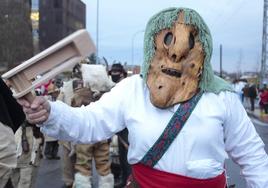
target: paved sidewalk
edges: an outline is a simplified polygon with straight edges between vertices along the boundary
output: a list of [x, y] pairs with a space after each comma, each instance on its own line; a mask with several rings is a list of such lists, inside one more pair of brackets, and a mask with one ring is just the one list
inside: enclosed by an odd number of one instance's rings
[[247, 112], [249, 116], [253, 117], [265, 123], [267, 123], [267, 127], [268, 125], [268, 114], [263, 114], [265, 113], [261, 112], [259, 108], [255, 109], [254, 111], [252, 111], [248, 109], [246, 109]]

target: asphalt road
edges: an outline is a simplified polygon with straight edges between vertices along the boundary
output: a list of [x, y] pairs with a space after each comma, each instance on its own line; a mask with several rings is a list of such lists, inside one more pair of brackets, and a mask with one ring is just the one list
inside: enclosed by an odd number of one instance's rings
[[[49, 160], [43, 159], [38, 174], [38, 176], [36, 184], [36, 188], [61, 188], [63, 185], [61, 173], [61, 160]], [[245, 181], [240, 175], [240, 170], [238, 166], [239, 165], [234, 164], [229, 158], [226, 162], [226, 165], [228, 180], [229, 185], [235, 184], [237, 186], [234, 188], [245, 188], [246, 186]], [[265, 144], [265, 149], [268, 154], [268, 125], [261, 122], [255, 119], [252, 119], [257, 131], [263, 140]], [[94, 182], [93, 188], [97, 188], [96, 184], [97, 178], [94, 178], [93, 182]]]
[[[64, 183], [62, 180], [62, 160], [51, 160], [43, 159], [41, 163], [41, 165], [38, 172], [37, 180], [35, 186], [35, 188], [62, 188], [64, 184]], [[93, 169], [93, 174], [94, 172], [93, 179], [93, 184], [92, 188], [97, 188], [97, 178], [96, 171], [97, 170]], [[62, 150], [61, 149], [61, 145], [59, 151], [59, 157], [60, 155]]]
[[39, 169], [36, 185], [35, 187], [38, 188], [61, 188], [63, 185], [61, 171], [61, 160], [49, 160], [43, 159], [41, 165]]

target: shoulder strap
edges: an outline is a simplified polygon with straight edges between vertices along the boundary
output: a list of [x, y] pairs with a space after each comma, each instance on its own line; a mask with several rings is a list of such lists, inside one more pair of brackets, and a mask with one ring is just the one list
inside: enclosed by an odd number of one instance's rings
[[152, 167], [159, 161], [181, 130], [192, 112], [201, 97], [203, 93], [204, 92], [199, 92], [193, 97], [189, 100], [181, 104], [170, 120], [167, 126], [161, 135], [158, 139], [145, 155], [141, 160], [140, 163]]

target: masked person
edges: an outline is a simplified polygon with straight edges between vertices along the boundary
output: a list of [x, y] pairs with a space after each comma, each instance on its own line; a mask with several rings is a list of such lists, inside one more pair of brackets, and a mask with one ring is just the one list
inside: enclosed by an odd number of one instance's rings
[[[119, 156], [120, 172], [120, 176], [118, 180], [115, 185], [115, 187], [123, 187], [126, 185], [127, 179], [131, 172], [131, 168], [127, 161], [128, 141], [128, 132], [127, 128], [126, 128], [121, 131], [117, 133], [118, 139], [118, 146]], [[110, 71], [109, 70], [109, 75], [110, 75], [113, 82], [118, 83], [122, 80], [127, 77], [127, 72], [125, 71], [123, 66], [119, 63], [114, 63], [116, 64], [113, 64]]]
[[212, 51], [212, 40], [210, 32], [206, 24], [197, 12], [191, 9], [183, 8], [169, 8], [153, 16], [149, 21], [145, 32], [144, 49], [144, 61], [142, 69], [142, 77], [136, 75], [122, 80], [108, 93], [104, 94], [100, 100], [85, 107], [77, 108], [72, 108], [60, 102], [49, 102], [42, 98], [36, 98], [31, 105], [25, 100], [19, 101], [24, 107], [28, 119], [34, 123], [39, 123], [43, 132], [57, 138], [86, 143], [92, 143], [109, 138], [115, 133], [127, 128], [129, 132], [129, 141], [128, 160], [132, 167], [132, 177], [127, 186], [150, 188], [171, 187], [204, 188], [223, 188], [226, 184], [224, 162], [228, 155], [241, 167], [241, 174], [246, 180], [248, 188], [268, 188], [268, 157], [264, 150], [264, 145], [237, 96], [229, 84], [213, 74], [210, 62]]
[[[98, 186], [102, 188], [114, 188], [114, 178], [111, 172], [111, 164], [109, 158], [109, 142], [106, 140], [105, 140], [92, 144], [76, 144], [75, 147], [76, 160], [75, 165], [75, 171], [76, 169], [74, 185], [73, 187], [78, 188], [91, 188], [93, 171], [93, 158], [95, 162], [95, 167], [97, 172], [99, 176]], [[83, 105], [88, 105], [92, 101], [96, 100], [101, 96], [92, 96], [94, 95], [90, 88], [82, 87], [74, 91], [74, 96], [73, 96], [71, 105], [74, 107], [79, 107]]]
[[19, 127], [23, 122], [25, 120], [25, 116], [20, 105], [16, 101], [12, 96], [12, 92], [2, 79], [0, 79], [0, 187], [8, 187], [8, 188], [12, 187], [10, 179], [12, 171], [16, 166], [17, 162], [16, 157], [16, 145], [15, 140], [14, 133]]
[[108, 72], [111, 77], [112, 81], [116, 83], [117, 83], [123, 79], [127, 77], [127, 72], [125, 71], [123, 66], [119, 63], [114, 63], [112, 66], [110, 71]]
[[[63, 175], [64, 187], [81, 187], [86, 188], [91, 187], [92, 179], [92, 160], [93, 157], [96, 165], [96, 169], [99, 175], [99, 182], [98, 180], [99, 187], [113, 187], [113, 176], [110, 172], [109, 149], [109, 143], [105, 141], [93, 144], [77, 144], [61, 140], [60, 139], [60, 144], [62, 144], [63, 152]], [[93, 101], [98, 99], [102, 93], [109, 91], [115, 84], [109, 80], [105, 67], [101, 65], [93, 65], [77, 64], [73, 69], [72, 73], [72, 77], [69, 81], [63, 82], [63, 86], [60, 90], [57, 100], [61, 100], [68, 105], [78, 107], [82, 105], [86, 105]], [[93, 87], [94, 92], [91, 91], [90, 87]]]

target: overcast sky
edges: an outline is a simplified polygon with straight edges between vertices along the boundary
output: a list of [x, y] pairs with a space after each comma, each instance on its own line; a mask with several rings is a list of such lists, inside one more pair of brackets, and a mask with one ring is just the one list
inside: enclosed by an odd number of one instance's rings
[[[243, 71], [255, 71], [259, 69], [261, 62], [261, 47], [263, 11], [263, 0], [181, 0], [135, 0], [131, 1], [125, 0], [99, 0], [99, 55], [107, 58], [110, 65], [115, 59], [132, 65], [132, 40], [133, 42], [133, 50], [134, 54], [133, 63], [141, 66], [143, 59], [143, 39], [145, 26], [150, 17], [161, 10], [170, 7], [186, 7], [194, 9], [199, 12], [206, 22], [212, 33], [214, 48], [212, 60], [212, 65], [214, 70], [219, 70], [219, 45], [223, 44], [223, 70], [230, 72], [236, 72], [240, 69]], [[83, 0], [87, 7], [87, 29], [90, 33], [92, 38], [96, 43], [96, 30], [97, 0]]]

